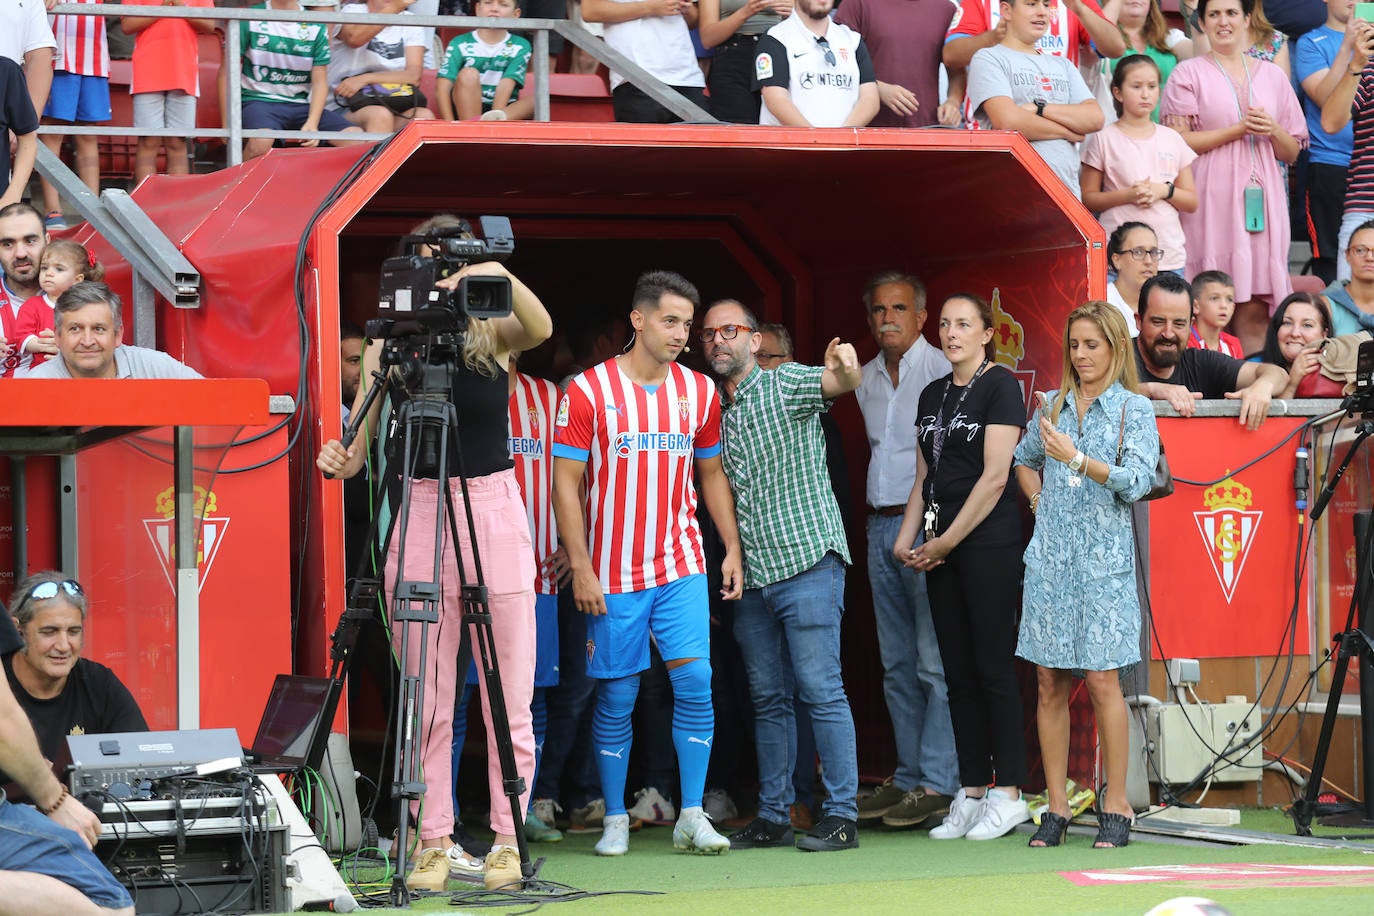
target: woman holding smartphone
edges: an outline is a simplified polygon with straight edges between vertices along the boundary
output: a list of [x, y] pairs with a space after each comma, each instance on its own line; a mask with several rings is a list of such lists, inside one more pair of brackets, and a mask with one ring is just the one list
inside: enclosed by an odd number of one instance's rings
[[1127, 846], [1134, 812], [1125, 795], [1128, 750], [1128, 713], [1119, 683], [1119, 670], [1139, 661], [1140, 608], [1136, 588], [1132, 504], [1149, 491], [1160, 448], [1151, 401], [1137, 393], [1134, 351], [1121, 314], [1107, 302], [1091, 301], [1071, 312], [1065, 324], [1062, 380], [1058, 391], [1039, 396], [1040, 404], [1015, 452], [1015, 475], [1035, 517], [1035, 531], [1026, 549], [1021, 626], [1016, 654], [1037, 665], [1037, 720], [1049, 803], [1031, 847], [1060, 846], [1071, 815], [1066, 790], [1070, 732], [1069, 702], [1074, 670], [1084, 671], [1095, 715], [1108, 778], [1101, 792], [1097, 847]]

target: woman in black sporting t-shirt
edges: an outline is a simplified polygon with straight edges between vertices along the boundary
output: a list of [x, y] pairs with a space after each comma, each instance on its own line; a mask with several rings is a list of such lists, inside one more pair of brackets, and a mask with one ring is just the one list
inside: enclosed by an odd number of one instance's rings
[[[899, 562], [926, 574], [930, 606], [943, 662], [962, 784], [943, 823], [930, 831], [932, 839], [1000, 837], [1030, 817], [1019, 788], [1027, 776], [1020, 695], [1014, 668], [1021, 559], [1020, 521], [1013, 492], [1007, 488], [1013, 453], [1027, 415], [1018, 382], [1010, 372], [994, 363], [992, 312], [977, 296], [959, 294], [944, 301], [939, 324], [940, 344], [954, 371], [928, 385], [919, 399], [916, 430], [919, 446], [917, 475], [893, 551]], [[925, 543], [912, 547], [922, 531]]]

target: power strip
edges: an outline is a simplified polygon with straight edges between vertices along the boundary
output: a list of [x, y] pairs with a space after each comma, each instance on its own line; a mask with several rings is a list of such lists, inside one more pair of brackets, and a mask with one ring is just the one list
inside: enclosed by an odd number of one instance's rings
[[1148, 815], [1159, 820], [1199, 826], [1216, 827], [1234, 826], [1240, 824], [1240, 811], [1235, 808], [1187, 808], [1155, 805], [1150, 807]]

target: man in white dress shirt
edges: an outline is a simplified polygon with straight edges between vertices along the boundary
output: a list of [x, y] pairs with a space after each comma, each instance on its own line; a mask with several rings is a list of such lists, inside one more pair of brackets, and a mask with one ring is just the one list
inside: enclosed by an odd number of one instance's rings
[[892, 780], [858, 806], [860, 821], [881, 819], [890, 828], [928, 828], [939, 825], [960, 783], [944, 674], [926, 592], [925, 576], [898, 563], [891, 553], [915, 477], [917, 442], [915, 426], [918, 396], [928, 384], [950, 372], [950, 363], [920, 334], [927, 318], [924, 284], [914, 276], [886, 270], [868, 280], [863, 298], [870, 327], [881, 350], [865, 367], [857, 394], [871, 451], [866, 490], [869, 507], [867, 560], [881, 658], [884, 666], [884, 694], [893, 725], [898, 764]]

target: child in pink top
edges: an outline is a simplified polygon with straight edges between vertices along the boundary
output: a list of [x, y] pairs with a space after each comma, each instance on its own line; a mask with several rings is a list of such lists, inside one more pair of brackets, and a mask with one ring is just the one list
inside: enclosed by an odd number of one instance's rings
[[84, 280], [100, 281], [104, 276], [104, 268], [84, 246], [69, 240], [61, 239], [50, 242], [44, 250], [40, 267], [40, 286], [43, 292], [26, 300], [16, 318], [16, 356], [7, 361], [5, 374], [23, 378], [33, 368], [57, 353], [54, 312], [57, 299], [75, 284]]
[[1212, 270], [1199, 273], [1192, 281], [1192, 293], [1194, 322], [1187, 347], [1213, 350], [1238, 359], [1245, 359], [1242, 342], [1235, 336], [1223, 330], [1232, 319], [1235, 309], [1235, 287], [1232, 278], [1224, 272]]
[[[175, 128], [185, 130], [188, 137], [194, 133], [199, 83], [198, 34], [214, 32], [214, 19], [181, 19], [146, 17], [124, 17], [121, 26], [126, 33], [138, 35], [132, 59], [132, 83], [130, 88], [136, 128]], [[155, 173], [159, 148], [166, 148], [167, 174], [186, 174], [190, 171], [186, 137], [140, 137], [135, 162], [134, 177], [136, 183]], [[213, 0], [123, 0], [131, 5], [178, 6], [214, 8]]]
[[1119, 60], [1113, 74], [1112, 89], [1118, 120], [1087, 139], [1083, 148], [1080, 187], [1083, 204], [1099, 215], [1099, 221], [1109, 233], [1126, 222], [1139, 221], [1153, 228], [1163, 253], [1158, 268], [1181, 274], [1186, 262], [1185, 241], [1178, 211], [1191, 212], [1198, 207], [1191, 166], [1197, 155], [1176, 131], [1152, 122], [1151, 115], [1160, 98], [1160, 72], [1157, 64], [1145, 54], [1133, 54]]

